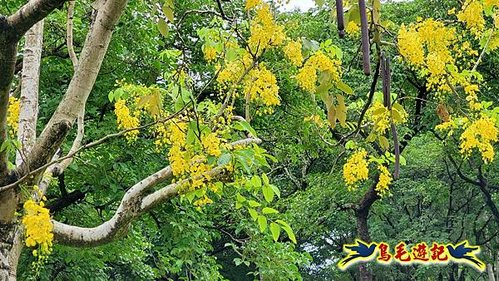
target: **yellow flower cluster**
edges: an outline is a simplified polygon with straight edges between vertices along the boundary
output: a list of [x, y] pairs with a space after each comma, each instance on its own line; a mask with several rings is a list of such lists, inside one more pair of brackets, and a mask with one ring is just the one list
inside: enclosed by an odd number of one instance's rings
[[210, 182], [211, 178], [208, 172], [214, 167], [214, 164], [208, 164], [208, 157], [213, 156], [217, 157], [221, 155], [224, 148], [226, 148], [226, 140], [218, 136], [221, 131], [211, 132], [203, 132], [201, 136], [197, 138], [200, 142], [199, 146], [197, 141], [192, 142], [188, 142], [188, 123], [175, 118], [167, 127], [165, 135], [167, 139], [165, 142], [172, 145], [168, 153], [168, 157], [173, 174], [178, 179], [191, 178], [189, 184], [184, 192], [193, 191], [204, 186]]
[[302, 48], [302, 44], [298, 41], [290, 41], [283, 49], [285, 56], [290, 60], [292, 64], [299, 67], [302, 65], [303, 61]]
[[283, 26], [278, 25], [275, 21], [270, 9], [270, 5], [266, 3], [261, 3], [263, 4], [257, 6], [256, 10], [256, 14], [254, 18], [250, 24], [250, 32], [251, 34], [248, 40], [249, 49], [250, 48], [254, 54], [261, 54], [263, 50], [269, 47], [273, 47], [278, 46], [282, 44], [286, 38]]
[[[119, 99], [115, 104], [115, 109], [114, 111], [117, 117], [118, 129], [130, 129], [138, 127], [140, 124], [139, 118], [140, 114], [140, 111], [136, 111], [132, 116], [130, 110], [127, 106], [125, 100]], [[126, 133], [125, 134], [126, 139], [130, 142], [135, 141], [139, 134], [139, 130], [133, 130]]]
[[486, 163], [493, 161], [495, 154], [493, 144], [498, 141], [498, 134], [499, 132], [495, 125], [494, 120], [488, 117], [482, 117], [475, 121], [468, 126], [463, 133], [460, 138], [461, 142], [460, 146], [461, 150], [461, 153], [468, 157], [475, 148], [481, 153], [483, 161]]
[[296, 76], [297, 81], [300, 87], [309, 92], [314, 93], [316, 89], [317, 78], [318, 76], [317, 71], [322, 72], [329, 74], [333, 82], [339, 82], [341, 75], [341, 62], [337, 59], [332, 59], [326, 55], [322, 51], [318, 51], [309, 58], [303, 67]]
[[248, 79], [246, 79], [244, 86], [244, 93], [253, 101], [261, 101], [264, 105], [269, 106], [275, 106], [280, 104], [280, 101], [278, 93], [279, 89], [276, 78], [272, 72], [268, 70], [265, 66], [261, 65], [256, 69], [250, 71]]
[[216, 66], [216, 70], [220, 72], [217, 77], [217, 81], [220, 85], [224, 86], [228, 86], [232, 83], [236, 82], [240, 79], [247, 69], [249, 69], [253, 61], [251, 56], [248, 52], [244, 52], [240, 59], [234, 60], [235, 61], [226, 62], [223, 68], [220, 66]]
[[221, 149], [220, 147], [221, 143], [221, 139], [217, 137], [217, 133], [209, 133], [209, 134], [202, 136], [202, 144], [205, 149], [209, 155], [215, 156], [217, 157], [221, 155]]
[[375, 187], [375, 190], [380, 197], [387, 196], [385, 195], [390, 195], [390, 192], [389, 187], [393, 180], [393, 179], [390, 173], [386, 167], [382, 165], [378, 165], [378, 169], [380, 172], [380, 174], [378, 182]]
[[466, 0], [463, 5], [461, 11], [456, 15], [459, 21], [465, 23], [467, 27], [471, 32], [477, 36], [481, 34], [484, 29], [485, 25], [485, 20], [483, 16], [483, 12], [484, 8], [480, 0]]
[[44, 256], [48, 256], [52, 250], [52, 244], [54, 237], [53, 232], [53, 226], [48, 209], [44, 207], [43, 201], [37, 203], [33, 200], [29, 200], [24, 203], [24, 209], [25, 213], [22, 219], [22, 222], [25, 227], [25, 240], [26, 246], [34, 248], [38, 246], [38, 250], [33, 250], [33, 255], [38, 257], [42, 260]]
[[360, 26], [353, 21], [349, 21], [345, 29], [346, 33], [350, 35], [351, 36], [358, 36], [356, 35], [360, 34]]
[[9, 135], [14, 139], [16, 135], [18, 130], [18, 126], [20, 109], [20, 100], [14, 97], [10, 97], [9, 99], [9, 103], [7, 115], [7, 124], [9, 128]]
[[343, 167], [343, 177], [348, 189], [351, 190], [355, 189], [358, 182], [367, 179], [369, 171], [368, 166], [367, 157], [367, 153], [364, 149], [360, 149], [360, 150], [353, 154], [346, 162]]
[[432, 19], [428, 19], [408, 26], [402, 25], [398, 35], [398, 44], [400, 53], [412, 66], [421, 71], [421, 73], [427, 77], [428, 88], [435, 87], [437, 90], [446, 91], [450, 90], [446, 82], [446, 65], [450, 64], [454, 64], [455, 61], [449, 48], [453, 46], [453, 44], [456, 39], [455, 29], [444, 26], [442, 22], [436, 21]]
[[166, 142], [172, 145], [170, 149], [168, 154], [170, 163], [172, 170], [174, 176], [179, 176], [183, 174], [188, 170], [189, 166], [187, 159], [187, 154], [184, 149], [186, 145], [186, 137], [188, 125], [184, 122], [177, 122], [180, 120], [173, 120], [168, 126], [166, 135], [168, 138]]
[[247, 10], [247, 11], [252, 9], [256, 7], [262, 3], [262, 1], [260, 0], [248, 0], [246, 1], [245, 10]]
[[215, 60], [217, 56], [217, 52], [215, 48], [210, 46], [205, 46], [203, 49], [204, 56], [207, 61], [213, 61]]
[[373, 122], [374, 124], [374, 131], [380, 135], [381, 135], [385, 134], [386, 130], [391, 127], [389, 110], [381, 103], [381, 102], [377, 101], [373, 103], [373, 104], [369, 109], [366, 114], [369, 120]]

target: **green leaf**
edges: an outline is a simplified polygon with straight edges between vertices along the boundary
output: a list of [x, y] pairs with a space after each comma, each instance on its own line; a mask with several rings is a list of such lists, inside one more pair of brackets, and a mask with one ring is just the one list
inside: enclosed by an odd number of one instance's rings
[[246, 201], [246, 198], [240, 194], [238, 192], [236, 195], [236, 200], [237, 202], [241, 202], [241, 203]]
[[281, 227], [277, 224], [273, 222], [271, 224], [270, 222], [270, 227], [269, 227], [273, 237], [274, 241], [277, 242], [279, 238], [280, 234]]
[[249, 200], [248, 203], [250, 207], [260, 207], [261, 205], [260, 203], [254, 200]]
[[269, 179], [265, 173], [263, 173], [261, 177], [262, 177], [264, 185], [269, 185]]
[[257, 137], [257, 133], [256, 132], [246, 120], [242, 120], [235, 122], [234, 128], [241, 131], [248, 131], [253, 137]]
[[380, 145], [383, 150], [387, 150], [389, 147], [389, 142], [387, 138], [383, 136], [379, 136], [378, 140]]
[[400, 164], [401, 166], [405, 166], [407, 164], [406, 159], [406, 158], [401, 155], [399, 155], [400, 159]]
[[252, 187], [259, 188], [262, 186], [262, 182], [259, 176], [255, 175], [251, 178], [250, 182]]
[[174, 22], [174, 18], [173, 7], [169, 5], [167, 4], [169, 3], [165, 3], [162, 8], [163, 12], [169, 21], [172, 23]]
[[275, 214], [279, 213], [279, 211], [275, 209], [269, 207], [265, 207], [262, 209], [262, 213], [265, 214]]
[[255, 221], [256, 221], [259, 215], [258, 214], [256, 210], [251, 208], [248, 208], [248, 211], [254, 222]]
[[349, 95], [353, 95], [354, 93], [352, 88], [344, 82], [341, 79], [336, 85], [337, 88], [345, 93]]
[[160, 32], [164, 37], [168, 37], [169, 29], [168, 25], [165, 20], [161, 19], [159, 19], [158, 25], [157, 25]]
[[258, 223], [260, 231], [263, 232], [266, 230], [267, 226], [267, 218], [265, 216], [261, 215], [259, 216], [258, 217]]
[[278, 187], [274, 185], [270, 184], [272, 185], [269, 185], [277, 196], [279, 199], [281, 196], [280, 191]]
[[217, 163], [220, 166], [224, 166], [228, 164], [232, 161], [232, 154], [228, 153], [224, 153], [218, 158]]
[[274, 192], [271, 186], [269, 185], [264, 185], [262, 189], [263, 194], [266, 201], [270, 203], [271, 202], [272, 202], [274, 196]]
[[281, 220], [276, 220], [276, 222], [280, 224], [287, 234], [289, 238], [292, 242], [296, 244], [297, 242], [295, 235], [291, 227], [285, 221]]

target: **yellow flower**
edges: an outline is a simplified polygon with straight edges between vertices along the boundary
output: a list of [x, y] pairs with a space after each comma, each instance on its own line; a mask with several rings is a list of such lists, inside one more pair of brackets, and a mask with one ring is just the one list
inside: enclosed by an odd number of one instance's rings
[[315, 92], [316, 88], [316, 84], [317, 76], [315, 68], [311, 66], [304, 66], [299, 72], [296, 76], [296, 80], [297, 80], [299, 86], [305, 90], [311, 93]]
[[257, 7], [256, 12], [255, 18], [251, 21], [250, 26], [250, 32], [251, 34], [248, 40], [248, 44], [251, 50], [256, 54], [260, 54], [268, 47], [272, 47], [281, 45], [284, 41], [286, 37], [284, 32], [284, 28], [276, 23], [270, 10], [269, 4], [263, 3]]
[[454, 45], [456, 38], [455, 29], [447, 27], [441, 22], [432, 19], [429, 19], [407, 26], [402, 25], [398, 35], [398, 45], [400, 53], [416, 70], [420, 70], [420, 74], [427, 77], [427, 89], [434, 88], [440, 92], [450, 91], [447, 81], [446, 65], [454, 65], [455, 60], [450, 48], [456, 49]]
[[391, 125], [390, 121], [391, 119], [389, 111], [381, 102], [377, 101], [372, 105], [367, 112], [367, 118], [374, 123], [374, 127], [373, 128], [376, 133], [380, 135], [384, 135], [386, 131]]
[[189, 166], [187, 161], [185, 158], [185, 152], [182, 151], [179, 145], [174, 145], [169, 151], [169, 155], [168, 153], [171, 168], [174, 176], [179, 176], [183, 174], [184, 172], [188, 170]]
[[20, 109], [20, 100], [14, 97], [10, 97], [9, 100], [9, 104], [7, 114], [7, 124], [9, 128], [9, 135], [14, 139], [16, 135], [18, 130], [18, 126]]
[[[115, 104], [115, 113], [117, 117], [118, 129], [130, 129], [138, 127], [140, 124], [139, 117], [130, 115], [130, 110], [127, 106], [125, 100], [119, 99]], [[139, 132], [138, 130], [133, 130], [126, 133], [125, 134], [126, 139], [131, 142], [137, 139]]]
[[375, 190], [381, 198], [382, 197], [390, 194], [389, 186], [393, 180], [393, 179], [390, 173], [386, 167], [382, 165], [378, 165], [378, 169], [380, 172], [380, 174], [378, 182], [375, 187]]
[[269, 106], [275, 106], [280, 104], [280, 101], [278, 93], [279, 89], [276, 78], [272, 72], [268, 70], [265, 66], [261, 65], [256, 69], [251, 70], [245, 82], [244, 87], [244, 93], [253, 101], [261, 101], [264, 105]]
[[28, 247], [38, 247], [38, 250], [33, 251], [33, 254], [40, 257], [49, 255], [51, 253], [52, 249], [51, 249], [54, 237], [53, 232], [53, 226], [48, 209], [44, 207], [43, 201], [38, 203], [31, 199], [24, 202], [24, 209], [25, 213], [22, 219], [22, 222], [25, 227], [25, 242]]
[[402, 23], [398, 36], [398, 43], [400, 54], [411, 63], [418, 66], [424, 63], [424, 52], [419, 34], [418, 33], [413, 26], [408, 28]]
[[221, 155], [221, 151], [220, 147], [221, 141], [217, 136], [216, 133], [210, 133], [202, 137], [202, 144], [203, 146], [206, 150], [208, 154], [213, 156], [217, 156], [217, 157]]
[[358, 25], [353, 21], [349, 21], [345, 29], [346, 33], [347, 33], [352, 36], [357, 36], [360, 32], [360, 26]]
[[245, 10], [249, 10], [252, 9], [261, 4], [261, 0], [248, 0], [246, 1]]
[[343, 167], [343, 174], [344, 180], [349, 190], [355, 189], [358, 182], [368, 178], [369, 169], [368, 171], [367, 153], [364, 149], [360, 149], [349, 158]]
[[193, 204], [196, 206], [201, 207], [206, 205], [209, 204], [213, 203], [213, 201], [205, 195], [203, 198], [196, 200]]
[[307, 61], [303, 67], [296, 76], [297, 81], [299, 86], [303, 89], [311, 93], [315, 92], [316, 88], [317, 78], [317, 71], [322, 72], [329, 74], [332, 81], [335, 82], [339, 81], [341, 76], [341, 61], [335, 59], [331, 59], [321, 51], [316, 51]]
[[212, 61], [216, 59], [217, 55], [217, 53], [216, 49], [210, 46], [205, 46], [205, 48], [203, 50], [205, 59], [208, 61]]
[[483, 6], [481, 2], [477, 0], [466, 0], [461, 11], [457, 15], [458, 20], [466, 24], [466, 25], [475, 35], [479, 35], [483, 30], [485, 26], [485, 20], [483, 16]]
[[302, 45], [300, 42], [296, 41], [290, 41], [283, 49], [284, 52], [286, 56], [291, 62], [293, 65], [297, 66], [301, 66], [303, 61], [302, 50]]
[[488, 117], [482, 117], [475, 121], [468, 126], [463, 133], [460, 138], [461, 142], [460, 146], [461, 150], [460, 149], [461, 153], [468, 157], [474, 149], [478, 149], [482, 156], [483, 161], [486, 163], [493, 161], [495, 155], [494, 150], [493, 144], [498, 141], [498, 129], [496, 128], [494, 120]]

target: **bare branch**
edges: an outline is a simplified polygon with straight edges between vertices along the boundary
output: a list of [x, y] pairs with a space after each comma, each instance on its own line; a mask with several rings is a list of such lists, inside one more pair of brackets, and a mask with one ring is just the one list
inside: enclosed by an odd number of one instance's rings
[[66, 42], [69, 56], [72, 62], [75, 73], [76, 72], [78, 65], [78, 59], [74, 49], [73, 38], [73, 20], [74, 14], [75, 2], [74, 0], [70, 0], [68, 3], [67, 13], [66, 36]]

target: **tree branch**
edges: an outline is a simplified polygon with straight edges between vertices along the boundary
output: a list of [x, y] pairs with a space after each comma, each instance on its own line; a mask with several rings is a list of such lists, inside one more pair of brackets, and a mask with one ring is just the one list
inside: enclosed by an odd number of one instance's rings
[[[179, 189], [189, 183], [193, 179], [189, 178], [168, 185], [146, 196], [143, 196], [146, 191], [172, 177], [173, 175], [170, 165], [144, 179], [133, 186], [126, 192], [116, 212], [111, 219], [96, 227], [90, 228], [84, 228], [65, 224], [57, 221], [53, 221], [56, 240], [60, 243], [76, 246], [96, 246], [109, 242], [135, 218], [141, 215], [157, 205], [179, 194]], [[259, 143], [262, 141], [256, 138], [249, 138], [231, 143], [232, 147], [243, 145], [248, 145], [254, 143]], [[205, 174], [213, 179], [225, 170], [223, 166], [217, 166]]]
[[67, 0], [31, 0], [12, 15], [7, 18], [7, 24], [10, 28], [9, 32], [9, 36], [12, 42], [18, 42], [22, 37], [31, 27], [44, 18], [57, 8], [61, 7]]

